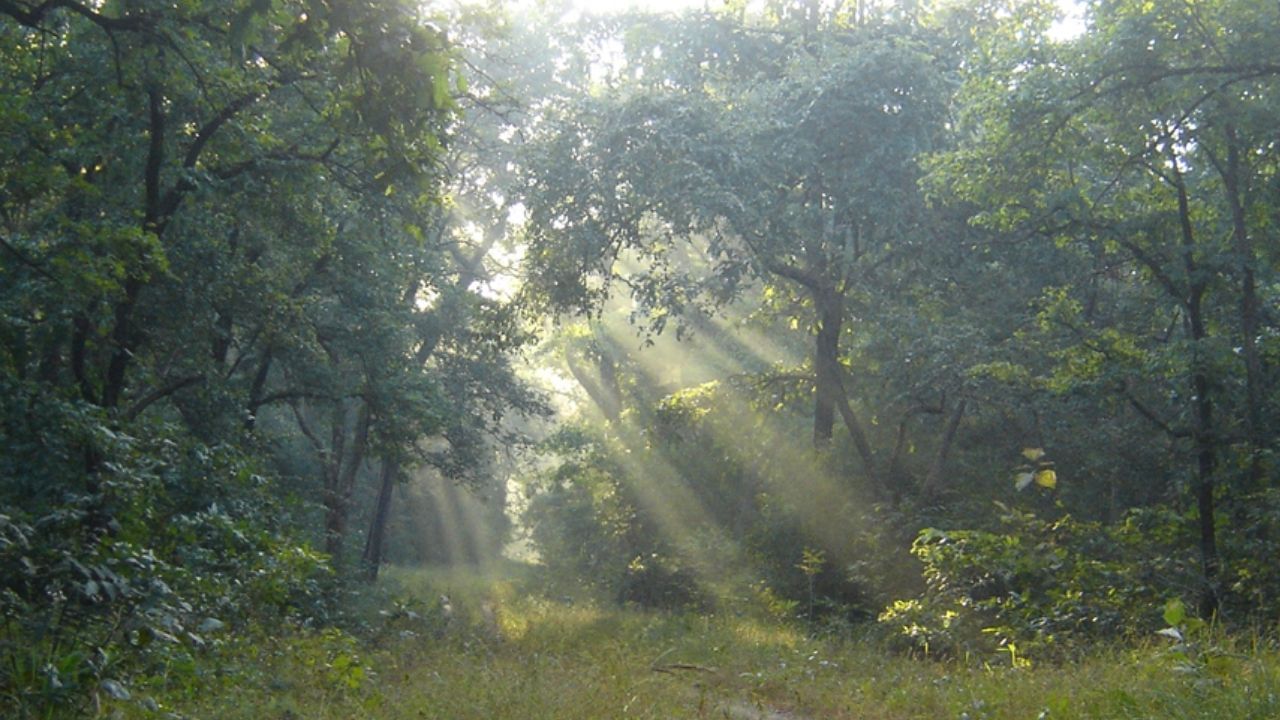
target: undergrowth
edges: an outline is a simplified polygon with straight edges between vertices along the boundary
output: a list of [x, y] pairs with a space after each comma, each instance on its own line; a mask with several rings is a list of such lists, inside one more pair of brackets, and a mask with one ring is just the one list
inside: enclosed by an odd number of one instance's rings
[[218, 669], [170, 683], [158, 675], [128, 702], [104, 697], [99, 714], [109, 717], [264, 718], [543, 718], [561, 720], [597, 718], [774, 718], [1031, 720], [1053, 718], [1261, 719], [1280, 717], [1280, 648], [1265, 636], [1227, 636], [1206, 628], [1184, 638], [1156, 636], [1138, 646], [1102, 646], [1067, 665], [975, 658], [925, 659], [896, 654], [877, 641], [848, 630], [815, 633], [747, 607], [706, 614], [665, 614], [527, 593], [528, 582], [517, 575], [396, 570], [367, 601], [363, 620], [353, 632], [293, 630], [232, 638], [210, 650], [201, 665]]

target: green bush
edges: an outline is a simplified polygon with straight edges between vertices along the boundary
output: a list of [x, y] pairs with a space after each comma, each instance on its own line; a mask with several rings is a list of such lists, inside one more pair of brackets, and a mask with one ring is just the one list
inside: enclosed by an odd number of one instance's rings
[[[712, 602], [756, 605], [762, 589], [767, 589], [768, 605], [778, 608], [794, 601], [792, 619], [848, 622], [869, 619], [888, 597], [914, 581], [911, 559], [883, 522], [887, 509], [866, 503], [842, 457], [815, 457], [810, 447], [786, 448], [776, 432], [737, 397], [734, 389], [711, 383], [666, 396], [654, 405], [643, 431], [625, 422], [602, 433], [587, 427], [567, 427], [551, 438], [544, 449], [557, 463], [531, 484], [533, 496], [523, 521], [549, 575], [570, 584], [580, 577], [601, 597], [652, 607], [678, 607]], [[820, 554], [824, 561], [802, 567], [806, 548]]]
[[100, 456], [96, 493], [66, 492], [56, 503], [42, 497], [0, 518], [0, 698], [19, 718], [86, 713], [98, 698], [129, 699], [136, 681], [154, 677], [176, 682], [197, 672], [198, 660], [240, 627], [308, 622], [325, 611], [323, 585], [330, 575], [325, 559], [296, 540], [278, 520], [277, 507], [249, 458], [229, 447], [207, 447], [166, 426], [148, 427], [146, 439], [103, 427], [98, 428], [94, 451]]
[[693, 576], [680, 560], [679, 554], [662, 536], [652, 518], [646, 516], [623, 481], [624, 471], [609, 457], [608, 441], [575, 431], [560, 432], [552, 443], [564, 461], [543, 478], [543, 487], [529, 506], [524, 518], [548, 575], [560, 584], [582, 583], [590, 593], [622, 603], [634, 603], [647, 607], [675, 608], [697, 603], [701, 598]]
[[974, 655], [984, 658], [1001, 653], [1016, 662], [1020, 656], [1069, 654], [1091, 639], [1127, 637], [1156, 631], [1161, 621], [1161, 609], [1168, 598], [1195, 594], [1195, 561], [1173, 548], [1189, 546], [1176, 540], [1185, 524], [1180, 516], [1156, 510], [1133, 512], [1123, 524], [1110, 526], [1063, 517], [1053, 521], [1000, 505], [1004, 532], [924, 529], [913, 544], [913, 553], [921, 560], [927, 589], [919, 599], [895, 601], [880, 614], [879, 622], [904, 649], [938, 655]]
[[1280, 612], [1280, 546], [1280, 488], [1267, 488], [1241, 497], [1235, 501], [1219, 527], [1231, 527], [1233, 531], [1220, 534], [1220, 551], [1224, 559], [1223, 595], [1223, 612], [1226, 618], [1236, 622], [1247, 621], [1266, 625], [1274, 622]]

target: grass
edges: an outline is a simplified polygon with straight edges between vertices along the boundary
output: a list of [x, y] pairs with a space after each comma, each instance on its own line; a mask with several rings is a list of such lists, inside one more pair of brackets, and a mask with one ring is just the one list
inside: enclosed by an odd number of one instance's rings
[[[889, 654], [874, 642], [846, 637], [809, 637], [799, 628], [750, 614], [678, 615], [619, 609], [586, 602], [571, 603], [521, 593], [520, 582], [468, 573], [398, 572], [390, 579], [412, 603], [374, 617], [369, 638], [361, 641], [339, 633], [295, 632], [282, 639], [242, 639], [225, 645], [217, 662], [247, 670], [209, 675], [185, 686], [157, 681], [151, 691], [161, 710], [147, 710], [137, 697], [102, 709], [126, 717], [161, 717], [171, 712], [189, 718], [476, 718], [509, 719], [681, 718], [906, 720], [910, 719], [1033, 720], [1038, 718], [1265, 719], [1280, 717], [1280, 654], [1272, 643], [1223, 637], [1215, 639], [1214, 650], [1180, 658], [1161, 642], [1138, 648], [1106, 648], [1072, 664], [1017, 667], [913, 659]], [[438, 599], [442, 591], [450, 596], [448, 612]]]

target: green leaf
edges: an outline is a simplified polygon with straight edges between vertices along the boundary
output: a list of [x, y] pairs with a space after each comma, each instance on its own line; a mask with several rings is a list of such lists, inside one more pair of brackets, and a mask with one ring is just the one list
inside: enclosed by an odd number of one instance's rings
[[1179, 598], [1175, 598], [1168, 601], [1164, 607], [1163, 616], [1164, 621], [1171, 627], [1175, 627], [1183, 623], [1186, 616], [1186, 611], [1183, 603]]

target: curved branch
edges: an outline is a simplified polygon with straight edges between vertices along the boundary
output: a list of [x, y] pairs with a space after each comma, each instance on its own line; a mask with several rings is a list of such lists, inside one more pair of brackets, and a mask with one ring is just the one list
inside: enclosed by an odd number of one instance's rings
[[203, 374], [196, 374], [176, 379], [151, 391], [137, 400], [124, 414], [124, 419], [130, 421], [136, 418], [148, 407], [156, 402], [177, 392], [187, 387], [201, 382], [205, 379]]
[[102, 29], [110, 31], [120, 30], [125, 31], [149, 31], [154, 25], [153, 20], [145, 15], [122, 17], [111, 17], [99, 13], [87, 5], [69, 0], [46, 0], [37, 6], [28, 8], [11, 0], [0, 0], [0, 11], [27, 27], [40, 30], [42, 22], [50, 11], [62, 8], [85, 18]]
[[1126, 382], [1121, 390], [1132, 408], [1150, 422], [1171, 437], [1180, 439], [1192, 437], [1192, 433], [1188, 429], [1175, 428], [1162, 418], [1153, 410], [1147, 406], [1133, 394], [1132, 390]]

